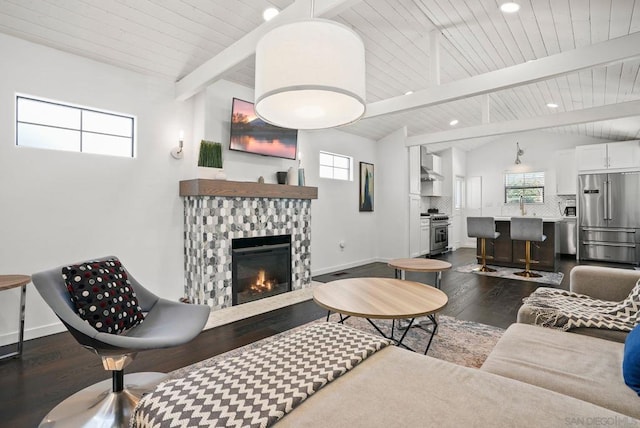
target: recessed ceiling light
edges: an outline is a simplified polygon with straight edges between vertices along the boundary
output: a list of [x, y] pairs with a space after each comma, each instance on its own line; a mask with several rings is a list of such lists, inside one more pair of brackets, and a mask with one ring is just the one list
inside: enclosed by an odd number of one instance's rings
[[458, 124], [460, 122], [456, 119], [452, 119], [454, 120], [451, 120], [449, 124], [450, 126], [454, 126]]
[[505, 2], [500, 5], [500, 10], [505, 13], [513, 13], [517, 12], [520, 8], [520, 5], [514, 2]]
[[403, 95], [409, 95], [413, 93], [414, 92], [410, 90], [404, 93], [406, 94]]
[[273, 7], [268, 7], [270, 8], [265, 9], [263, 13], [263, 19], [266, 21], [268, 21], [275, 17], [275, 16], [279, 14], [279, 10]]
[[550, 102], [551, 103], [547, 103], [546, 106], [550, 108], [558, 108], [558, 104]]

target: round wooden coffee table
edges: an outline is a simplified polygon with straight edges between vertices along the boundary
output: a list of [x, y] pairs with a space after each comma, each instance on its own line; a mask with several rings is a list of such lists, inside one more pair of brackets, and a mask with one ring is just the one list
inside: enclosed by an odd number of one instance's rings
[[[429, 341], [424, 353], [427, 353], [437, 328], [436, 313], [446, 306], [449, 297], [443, 292], [433, 287], [417, 282], [387, 278], [350, 278], [331, 282], [317, 286], [313, 293], [313, 299], [319, 305], [328, 310], [327, 321], [332, 311], [341, 314], [341, 322], [352, 316], [365, 318], [381, 335], [394, 341], [397, 345], [407, 347], [402, 343], [416, 317], [428, 316], [434, 324]], [[371, 319], [410, 319], [408, 328], [403, 332], [401, 339], [395, 339], [393, 328], [390, 336], [386, 335]]]
[[448, 270], [452, 267], [451, 263], [442, 260], [421, 258], [401, 258], [388, 261], [388, 266], [394, 268], [396, 273], [396, 278], [400, 278], [404, 279], [406, 271], [417, 272], [431, 272], [435, 273], [435, 284], [436, 288], [441, 289], [441, 284], [442, 272]]
[[31, 277], [27, 275], [0, 275], [0, 291], [21, 287], [20, 298], [19, 325], [19, 339], [17, 345], [17, 351], [5, 354], [0, 356], [0, 360], [14, 357], [16, 358], [20, 358], [22, 354], [24, 338], [25, 307], [26, 289], [26, 285], [31, 281]]

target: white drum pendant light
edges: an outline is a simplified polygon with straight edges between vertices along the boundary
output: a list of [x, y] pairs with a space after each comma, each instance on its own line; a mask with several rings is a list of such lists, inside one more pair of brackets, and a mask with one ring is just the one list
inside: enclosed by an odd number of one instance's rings
[[278, 126], [295, 129], [318, 129], [335, 127], [356, 121], [365, 113], [365, 65], [364, 44], [358, 35], [348, 27], [333, 21], [318, 19], [310, 19], [277, 27], [262, 37], [256, 47], [255, 80], [255, 110], [257, 115], [265, 121]]

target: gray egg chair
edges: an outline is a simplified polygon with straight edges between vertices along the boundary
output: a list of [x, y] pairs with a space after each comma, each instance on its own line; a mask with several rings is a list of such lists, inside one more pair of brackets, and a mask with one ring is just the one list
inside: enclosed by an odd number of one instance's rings
[[[104, 369], [111, 372], [111, 378], [88, 387], [74, 394], [56, 406], [41, 422], [40, 427], [127, 427], [130, 416], [141, 396], [167, 377], [165, 374], [147, 372], [124, 375], [124, 369], [140, 351], [172, 347], [189, 342], [199, 334], [207, 322], [210, 311], [210, 306], [186, 304], [163, 299], [146, 290], [127, 270], [127, 275], [145, 317], [143, 322], [122, 334], [104, 333], [97, 330], [77, 313], [61, 273], [63, 265], [32, 275], [32, 281], [39, 293], [77, 341], [84, 347], [98, 355], [102, 360]], [[101, 262], [116, 258], [111, 256], [91, 260]]]

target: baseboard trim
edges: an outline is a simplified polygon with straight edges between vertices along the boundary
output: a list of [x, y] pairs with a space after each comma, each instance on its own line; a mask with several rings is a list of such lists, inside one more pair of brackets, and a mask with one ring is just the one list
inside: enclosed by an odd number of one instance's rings
[[[50, 324], [33, 328], [25, 329], [24, 336], [25, 341], [58, 333], [66, 331], [65, 326], [60, 322]], [[17, 343], [19, 336], [18, 330], [13, 331], [13, 332], [0, 335], [0, 347]]]
[[312, 270], [312, 276], [322, 275], [356, 267], [371, 263], [378, 262], [385, 262], [389, 261], [379, 258], [371, 258], [369, 259], [365, 259], [351, 262], [339, 265], [335, 265], [335, 266]]
[[[373, 258], [360, 260], [330, 267], [320, 269], [312, 270], [312, 276], [317, 276], [340, 271], [346, 269], [348, 269], [361, 266], [366, 264], [378, 262], [383, 263], [387, 263], [394, 258], [373, 257]], [[467, 247], [463, 243], [460, 247], [452, 248], [448, 251], [454, 251], [460, 248], [475, 248], [475, 245]]]

